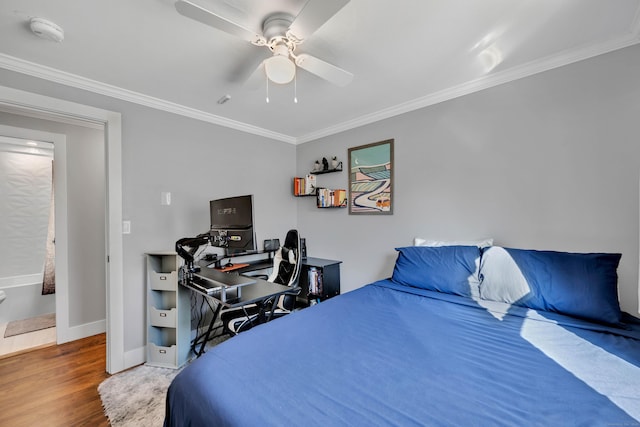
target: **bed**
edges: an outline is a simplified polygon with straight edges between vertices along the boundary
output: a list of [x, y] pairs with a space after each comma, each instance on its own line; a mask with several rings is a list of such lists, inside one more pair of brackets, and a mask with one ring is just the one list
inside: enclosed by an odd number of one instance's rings
[[294, 426], [378, 425], [553, 426], [627, 426], [640, 424], [640, 326], [637, 319], [620, 311], [616, 291], [619, 254], [582, 254], [457, 245], [453, 246], [400, 248], [392, 277], [362, 287], [241, 334], [213, 348], [178, 374], [168, 389], [165, 426]]

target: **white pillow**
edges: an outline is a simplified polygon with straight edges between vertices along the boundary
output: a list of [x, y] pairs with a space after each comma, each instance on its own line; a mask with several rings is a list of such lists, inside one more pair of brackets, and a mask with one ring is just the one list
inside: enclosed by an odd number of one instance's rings
[[427, 246], [431, 247], [450, 246], [476, 246], [480, 248], [489, 247], [493, 245], [493, 238], [488, 238], [479, 240], [457, 241], [448, 241], [428, 240], [416, 237], [414, 238], [414, 242], [413, 246]]

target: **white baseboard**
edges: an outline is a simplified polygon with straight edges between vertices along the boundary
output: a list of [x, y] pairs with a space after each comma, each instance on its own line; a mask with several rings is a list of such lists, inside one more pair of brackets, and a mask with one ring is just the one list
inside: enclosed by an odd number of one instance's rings
[[[57, 333], [57, 343], [60, 344], [107, 332], [106, 331], [106, 319], [98, 321], [71, 327], [67, 331], [67, 333]], [[124, 363], [123, 370], [142, 364], [146, 361], [146, 346], [143, 346], [124, 353]], [[57, 332], [62, 332], [59, 328]]]
[[73, 341], [106, 332], [106, 320], [101, 320], [76, 326], [69, 327], [65, 333], [61, 333], [62, 331], [59, 327], [57, 330], [57, 343], [60, 344], [67, 342]]

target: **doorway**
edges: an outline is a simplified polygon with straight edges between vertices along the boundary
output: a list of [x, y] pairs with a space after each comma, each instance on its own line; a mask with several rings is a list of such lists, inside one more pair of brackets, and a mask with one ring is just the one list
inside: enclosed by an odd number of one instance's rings
[[[54, 344], [56, 340], [55, 316], [56, 308], [55, 281], [55, 253], [53, 237], [55, 231], [54, 210], [54, 141], [62, 145], [58, 152], [64, 152], [64, 136], [4, 126], [0, 126], [0, 193], [4, 202], [0, 206], [0, 259], [0, 293], [3, 300], [0, 304], [0, 357]], [[66, 254], [62, 254], [61, 261], [66, 264]], [[66, 217], [58, 220], [66, 222]], [[67, 189], [61, 188], [63, 194]]]
[[[107, 355], [106, 372], [115, 373], [125, 369], [124, 350], [123, 274], [122, 233], [122, 189], [121, 156], [121, 117], [118, 113], [6, 87], [0, 86], [0, 108], [4, 111], [66, 123], [91, 123], [103, 126], [104, 130], [103, 144], [105, 157], [106, 193], [106, 246], [105, 250], [106, 290], [106, 323], [90, 325], [96, 329], [95, 333], [107, 332]], [[82, 338], [74, 333], [86, 333], [86, 329], [78, 332], [69, 327], [70, 335], [63, 340], [69, 341]], [[69, 324], [69, 307], [57, 307], [61, 316], [66, 316], [66, 324]]]

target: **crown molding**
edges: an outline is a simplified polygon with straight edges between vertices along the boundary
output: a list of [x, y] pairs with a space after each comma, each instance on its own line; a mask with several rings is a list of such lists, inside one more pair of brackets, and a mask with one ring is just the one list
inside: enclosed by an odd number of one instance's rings
[[486, 89], [590, 58], [640, 43], [640, 7], [637, 11], [631, 31], [618, 39], [561, 52], [557, 54], [500, 72], [495, 73], [384, 109], [371, 113], [310, 133], [297, 137], [284, 134], [226, 118], [175, 103], [128, 90], [11, 56], [0, 53], [0, 67], [34, 77], [126, 101], [175, 114], [260, 136], [296, 145], [312, 141], [443, 102]]
[[0, 53], [0, 67], [12, 71], [53, 82], [137, 104], [210, 123], [252, 134], [296, 145], [297, 139], [291, 136], [275, 132], [262, 128], [216, 115], [168, 101], [118, 87], [53, 68], [28, 61], [8, 55]]
[[[577, 62], [640, 43], [640, 25], [634, 25], [634, 30], [627, 35], [615, 40], [599, 44], [591, 45], [582, 48], [565, 51], [557, 54], [497, 73], [492, 74], [421, 97], [375, 112], [361, 116], [321, 130], [298, 137], [297, 144], [309, 142], [399, 115], [423, 108], [506, 83]], [[640, 8], [636, 17], [636, 23], [640, 20]]]

